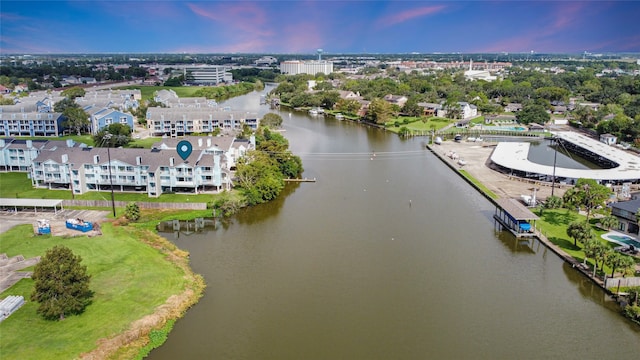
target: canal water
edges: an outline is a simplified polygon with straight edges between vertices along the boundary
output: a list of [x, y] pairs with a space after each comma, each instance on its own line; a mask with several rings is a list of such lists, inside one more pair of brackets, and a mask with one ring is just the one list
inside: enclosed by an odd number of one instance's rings
[[[208, 285], [205, 296], [177, 322], [166, 343], [151, 353], [149, 359], [547, 359], [637, 358], [640, 353], [640, 328], [624, 319], [613, 302], [605, 294], [541, 244], [520, 242], [507, 233], [495, 231], [492, 205], [425, 149], [425, 138], [400, 139], [393, 134], [345, 121], [282, 110], [285, 134], [292, 150], [303, 158], [305, 177], [318, 179], [315, 183], [290, 184], [276, 201], [242, 211], [228, 223], [203, 233], [162, 233], [169, 239], [190, 253], [193, 270], [203, 275]], [[270, 110], [260, 104], [260, 92], [224, 102], [225, 106], [264, 113]]]

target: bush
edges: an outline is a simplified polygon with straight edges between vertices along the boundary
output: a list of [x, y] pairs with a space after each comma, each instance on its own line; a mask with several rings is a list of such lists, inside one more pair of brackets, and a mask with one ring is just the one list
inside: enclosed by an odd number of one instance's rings
[[125, 215], [124, 213], [125, 218], [131, 221], [135, 221], [139, 220], [140, 216], [140, 209], [138, 205], [134, 202], [130, 202], [132, 203], [128, 203], [125, 209]]

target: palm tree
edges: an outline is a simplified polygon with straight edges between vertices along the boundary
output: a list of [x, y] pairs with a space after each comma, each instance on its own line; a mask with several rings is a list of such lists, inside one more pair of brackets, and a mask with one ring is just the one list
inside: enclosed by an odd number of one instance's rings
[[600, 225], [608, 230], [611, 230], [611, 228], [615, 228], [619, 225], [619, 221], [617, 217], [614, 216], [610, 214], [600, 219]]
[[567, 228], [566, 232], [568, 236], [574, 239], [574, 246], [578, 247], [577, 246], [578, 240], [583, 243], [592, 237], [591, 230], [590, 226], [588, 222], [577, 221], [571, 223]]
[[590, 258], [594, 259], [593, 273], [592, 277], [595, 277], [599, 260], [604, 260], [607, 248], [604, 244], [592, 237], [587, 242], [586, 240], [583, 250], [585, 254], [585, 262], [586, 258]]
[[611, 277], [612, 278], [614, 277], [615, 271], [619, 266], [622, 260], [622, 255], [617, 252], [615, 252], [609, 255], [606, 260], [606, 264], [612, 268]]

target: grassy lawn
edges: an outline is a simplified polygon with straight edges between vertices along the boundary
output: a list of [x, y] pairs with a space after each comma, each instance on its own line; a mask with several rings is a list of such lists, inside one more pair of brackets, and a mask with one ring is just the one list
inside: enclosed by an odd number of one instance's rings
[[45, 137], [41, 136], [31, 137], [14, 137], [15, 139], [32, 140], [63, 140], [72, 139], [78, 143], [84, 143], [90, 146], [95, 146], [91, 135], [85, 135], [70, 135], [58, 137]]
[[498, 199], [498, 195], [489, 189], [483, 184], [476, 179], [467, 172], [466, 170], [460, 169], [459, 172], [466, 178], [470, 181], [484, 193], [488, 196], [493, 199]]
[[[35, 189], [31, 186], [31, 182], [26, 173], [0, 173], [0, 198], [22, 198], [45, 199], [72, 199], [71, 191], [67, 190], [57, 190]], [[149, 197], [145, 194], [139, 193], [122, 193], [115, 191], [114, 196], [116, 201], [137, 202], [193, 202], [206, 203], [212, 201], [217, 196], [212, 194], [162, 194], [157, 198]], [[76, 195], [74, 199], [81, 200], [111, 200], [111, 196], [109, 191], [92, 191], [81, 195]]]
[[405, 127], [412, 132], [422, 133], [426, 133], [433, 130], [438, 131], [451, 123], [451, 120], [444, 118], [433, 117], [427, 118], [405, 117], [398, 118], [386, 123], [386, 129], [395, 133], [399, 132], [402, 127]]
[[44, 255], [45, 251], [55, 245], [62, 244], [70, 248], [77, 255], [81, 256], [91, 276], [90, 287], [95, 293], [92, 303], [82, 315], [69, 317], [62, 321], [45, 321], [36, 312], [37, 304], [29, 300], [33, 285], [32, 279], [23, 279], [0, 296], [19, 295], [25, 296], [26, 304], [0, 324], [1, 341], [0, 352], [2, 359], [72, 359], [95, 348], [97, 340], [118, 334], [129, 328], [132, 322], [154, 312], [155, 308], [162, 304], [173, 294], [181, 293], [187, 285], [184, 273], [180, 268], [166, 260], [166, 255], [137, 239], [140, 235], [130, 228], [113, 226], [105, 223], [102, 227], [103, 235], [91, 238], [84, 236], [69, 238], [45, 236], [35, 236], [31, 225], [18, 226], [0, 236], [0, 253], [6, 253], [10, 256], [23, 255], [27, 258]]
[[141, 94], [142, 100], [152, 99], [155, 92], [161, 90], [165, 89], [169, 90], [170, 89], [174, 90], [176, 94], [180, 97], [193, 97], [193, 94], [202, 87], [196, 86], [183, 86], [179, 87], [157, 86], [151, 86], [134, 85], [130, 86], [119, 87], [115, 89], [137, 89], [141, 90]]
[[[553, 243], [561, 248], [568, 254], [577, 260], [583, 262], [585, 256], [582, 250], [583, 245], [579, 243], [574, 247], [574, 240], [566, 234], [566, 230], [569, 224], [576, 221], [585, 221], [586, 217], [575, 212], [565, 209], [545, 209], [541, 214], [539, 210], [533, 212], [541, 218], [536, 221], [536, 225], [541, 229], [543, 234]], [[595, 226], [598, 220], [590, 219], [592, 230], [597, 240], [601, 242], [610, 248], [614, 248], [618, 245], [602, 239], [601, 235], [607, 232]], [[612, 270], [606, 265], [603, 270], [610, 276]], [[587, 262], [593, 267], [594, 261], [590, 258]]]

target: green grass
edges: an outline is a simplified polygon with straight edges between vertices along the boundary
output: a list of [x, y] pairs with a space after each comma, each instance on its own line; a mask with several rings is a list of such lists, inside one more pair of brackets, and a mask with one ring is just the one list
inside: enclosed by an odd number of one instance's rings
[[497, 199], [499, 198], [497, 194], [496, 194], [468, 173], [466, 170], [460, 169], [459, 172], [466, 178], [471, 182], [484, 193], [488, 196], [493, 199]]
[[126, 146], [129, 148], [133, 148], [135, 147], [140, 148], [151, 149], [152, 145], [155, 143], [162, 141], [162, 137], [146, 137], [148, 138], [140, 139], [132, 139], [132, 141]]
[[42, 136], [28, 137], [14, 137], [15, 139], [28, 140], [63, 140], [72, 139], [78, 143], [84, 143], [90, 146], [95, 146], [91, 135], [85, 135], [71, 135], [56, 137], [46, 137]]
[[[387, 122], [385, 125], [387, 130], [397, 133], [400, 131], [400, 128], [405, 127], [412, 132], [423, 133], [427, 133], [433, 130], [438, 131], [446, 126], [451, 123], [451, 120], [444, 118], [433, 117], [427, 118], [405, 117], [400, 118]], [[394, 126], [397, 120], [399, 126]]]
[[[565, 252], [575, 259], [580, 262], [584, 261], [585, 255], [582, 249], [583, 245], [579, 243], [575, 247], [574, 240], [566, 234], [566, 230], [570, 223], [577, 221], [585, 221], [586, 217], [573, 211], [565, 209], [545, 209], [541, 214], [539, 210], [533, 211], [541, 218], [535, 222], [537, 227], [541, 229], [542, 233], [553, 243], [559, 247]], [[617, 245], [605, 240], [601, 237], [606, 231], [595, 226], [597, 219], [590, 219], [590, 223], [596, 239], [610, 248], [616, 247]], [[612, 270], [606, 265], [603, 270], [610, 276]], [[587, 262], [593, 267], [594, 261], [590, 258]]]
[[82, 315], [68, 317], [62, 321], [45, 321], [36, 312], [37, 304], [30, 301], [29, 297], [33, 287], [33, 279], [23, 279], [0, 296], [19, 295], [25, 296], [26, 304], [0, 324], [2, 339], [0, 343], [0, 354], [7, 359], [72, 359], [95, 348], [97, 340], [115, 335], [127, 329], [132, 322], [152, 313], [156, 307], [164, 303], [170, 295], [179, 293], [186, 287], [183, 270], [166, 261], [164, 254], [138, 240], [124, 227], [113, 227], [109, 224], [103, 224], [102, 230], [104, 235], [91, 238], [85, 237], [63, 238], [47, 236], [35, 236], [31, 225], [18, 226], [0, 236], [0, 253], [6, 253], [10, 256], [23, 255], [27, 258], [43, 255], [46, 250], [58, 244], [62, 244], [72, 249], [75, 254], [81, 256], [91, 276], [90, 287], [95, 293], [92, 303]]
[[[58, 190], [36, 189], [31, 186], [31, 182], [26, 173], [11, 172], [13, 173], [0, 173], [0, 198], [21, 198], [44, 199], [72, 199], [72, 195], [70, 190]], [[122, 193], [115, 191], [114, 195], [115, 201], [138, 202], [187, 202], [206, 203], [212, 201], [217, 196], [213, 194], [163, 194], [156, 198], [149, 197], [144, 193]], [[109, 191], [92, 191], [81, 195], [76, 195], [73, 199], [82, 200], [111, 200], [111, 196]]]
[[178, 87], [156, 86], [151, 86], [133, 85], [131, 86], [119, 87], [115, 89], [139, 89], [141, 92], [142, 101], [143, 100], [153, 99], [155, 92], [164, 89], [170, 89], [174, 90], [176, 94], [180, 97], [193, 97], [193, 94], [202, 87], [196, 86], [184, 86]]

